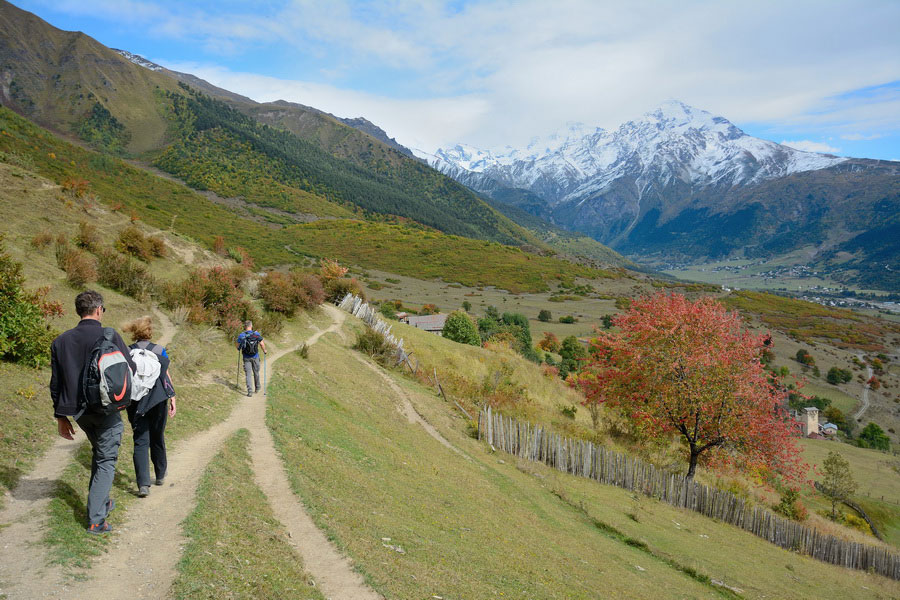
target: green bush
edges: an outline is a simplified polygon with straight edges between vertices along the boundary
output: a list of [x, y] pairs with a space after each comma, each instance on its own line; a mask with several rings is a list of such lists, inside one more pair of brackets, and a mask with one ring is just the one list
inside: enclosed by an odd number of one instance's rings
[[568, 324], [572, 324], [576, 322], [578, 322], [577, 321], [574, 316], [570, 315], [565, 315], [567, 316], [560, 317], [559, 320], [560, 323]]
[[365, 330], [357, 334], [357, 339], [353, 346], [354, 349], [367, 354], [372, 357], [377, 361], [383, 364], [388, 363], [388, 358], [392, 353], [392, 348], [383, 334], [367, 326]]
[[551, 311], [545, 309], [541, 309], [538, 314], [538, 320], [542, 322], [550, 322], [552, 318]]
[[395, 306], [392, 302], [385, 301], [380, 304], [379, 309], [380, 314], [386, 318], [396, 320], [396, 313], [397, 311]]
[[841, 369], [837, 367], [831, 367], [827, 373], [826, 380], [831, 384], [836, 385], [842, 383], [846, 383], [852, 380], [852, 371], [845, 369]]
[[443, 337], [459, 343], [481, 346], [481, 339], [476, 325], [466, 312], [461, 310], [452, 312], [448, 317], [442, 330]]
[[30, 293], [24, 289], [25, 278], [22, 272], [22, 265], [14, 260], [6, 254], [3, 236], [0, 234], [0, 359], [36, 367], [46, 365], [50, 358], [50, 345], [57, 332], [50, 327], [46, 320], [50, 316], [62, 314], [62, 308], [59, 304], [44, 301], [45, 289]]
[[805, 521], [808, 516], [808, 511], [804, 505], [800, 501], [798, 489], [787, 488], [782, 491], [779, 503], [772, 507], [775, 512], [795, 521]]
[[890, 451], [890, 439], [881, 428], [880, 426], [871, 422], [860, 431], [857, 439], [857, 443], [860, 447], [869, 448], [885, 451]]

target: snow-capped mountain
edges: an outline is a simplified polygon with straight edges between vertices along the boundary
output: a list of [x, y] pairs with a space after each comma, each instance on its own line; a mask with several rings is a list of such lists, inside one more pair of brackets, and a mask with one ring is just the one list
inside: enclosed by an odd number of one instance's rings
[[[523, 188], [537, 193], [553, 206], [570, 201], [579, 201], [604, 190], [617, 181], [627, 177], [644, 186], [656, 183], [664, 186], [676, 181], [695, 186], [752, 184], [802, 171], [821, 169], [841, 163], [847, 159], [827, 155], [802, 151], [747, 135], [727, 120], [676, 101], [669, 101], [635, 121], [626, 122], [614, 131], [586, 128], [579, 124], [544, 140], [536, 139], [523, 150], [508, 148], [497, 154], [462, 144], [429, 155], [419, 152], [419, 156], [443, 172], [456, 176], [466, 171], [480, 174], [506, 187]], [[486, 182], [479, 186], [485, 191], [495, 188], [493, 184]]]
[[509, 190], [525, 190], [539, 197], [545, 204], [538, 213], [563, 226], [585, 232], [608, 244], [620, 245], [647, 214], [655, 209], [655, 218], [671, 216], [700, 198], [723, 197], [737, 188], [746, 188], [800, 173], [833, 167], [849, 160], [835, 156], [806, 152], [747, 135], [726, 119], [675, 101], [669, 101], [638, 119], [624, 123], [613, 131], [573, 124], [564, 131], [544, 139], [535, 139], [525, 148], [488, 151], [461, 144], [429, 154], [418, 152], [418, 156], [439, 170], [477, 190], [497, 197], [498, 192], [509, 198]]

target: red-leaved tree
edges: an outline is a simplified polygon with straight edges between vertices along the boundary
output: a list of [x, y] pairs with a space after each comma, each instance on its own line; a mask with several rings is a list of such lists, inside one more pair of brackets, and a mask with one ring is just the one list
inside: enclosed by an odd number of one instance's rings
[[799, 481], [803, 472], [796, 443], [796, 426], [783, 409], [786, 390], [761, 366], [760, 355], [771, 343], [771, 337], [755, 335], [745, 329], [738, 314], [725, 311], [723, 306], [712, 298], [703, 298], [692, 302], [680, 294], [661, 294], [634, 300], [628, 311], [614, 319], [619, 332], [598, 331], [591, 343], [590, 357], [577, 382], [585, 392], [586, 403], [604, 403], [618, 407], [650, 436], [664, 439], [674, 434], [682, 438], [689, 450], [688, 477], [693, 477], [698, 464], [714, 466], [734, 465], [748, 472], [777, 474], [787, 481]]

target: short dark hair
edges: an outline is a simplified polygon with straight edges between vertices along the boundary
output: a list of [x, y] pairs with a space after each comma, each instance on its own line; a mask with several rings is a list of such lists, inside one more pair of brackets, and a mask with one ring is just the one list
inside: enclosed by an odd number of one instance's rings
[[103, 298], [101, 294], [94, 290], [85, 290], [76, 296], [75, 303], [76, 313], [82, 318], [93, 313], [103, 305]]

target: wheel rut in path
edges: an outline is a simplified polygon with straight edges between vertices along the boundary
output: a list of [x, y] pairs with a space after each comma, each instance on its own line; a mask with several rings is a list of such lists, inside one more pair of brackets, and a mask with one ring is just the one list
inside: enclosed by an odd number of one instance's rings
[[[180, 443], [176, 452], [170, 454], [166, 484], [162, 487], [151, 486], [151, 494], [130, 506], [126, 522], [119, 526], [105, 554], [96, 559], [86, 581], [62, 581], [57, 571], [56, 576], [33, 579], [19, 575], [9, 578], [15, 585], [3, 590], [11, 598], [53, 598], [103, 600], [146, 598], [158, 599], [167, 596], [177, 573], [176, 569], [185, 541], [180, 524], [194, 508], [197, 485], [207, 465], [229, 435], [254, 421], [254, 412], [264, 425], [265, 399], [261, 393], [251, 398], [244, 397], [226, 420]], [[326, 306], [325, 310], [333, 317], [332, 325], [308, 338], [304, 343], [311, 345], [327, 332], [338, 331], [346, 315], [332, 307]], [[302, 345], [297, 345], [273, 353], [272, 363]], [[316, 582], [321, 580], [319, 574], [307, 569]], [[46, 560], [42, 555], [41, 565]]]
[[[15, 489], [7, 493], [5, 507], [0, 513], [0, 594], [16, 594], [9, 597], [43, 597], [48, 593], [47, 580], [61, 580], [60, 569], [54, 565], [47, 565], [46, 554], [40, 544], [45, 527], [48, 505], [55, 493], [57, 483], [64, 469], [70, 462], [75, 451], [85, 440], [77, 427], [75, 441], [56, 436], [52, 445], [29, 473], [20, 479]], [[160, 324], [158, 343], [164, 346], [170, 343], [176, 331], [175, 327], [165, 314], [154, 306], [153, 312]], [[41, 586], [26, 590], [10, 582], [30, 581], [32, 587], [38, 582]]]

